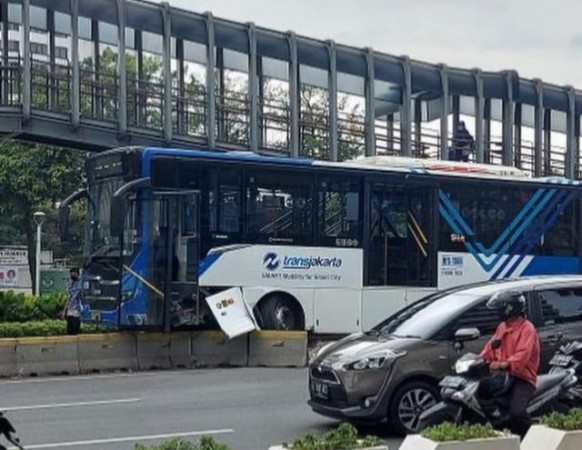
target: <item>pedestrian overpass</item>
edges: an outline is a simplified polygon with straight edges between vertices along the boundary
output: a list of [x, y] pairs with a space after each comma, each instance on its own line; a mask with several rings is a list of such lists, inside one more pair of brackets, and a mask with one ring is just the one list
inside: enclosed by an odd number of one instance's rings
[[250, 151], [269, 154], [339, 160], [361, 155], [393, 155], [448, 159], [450, 148], [460, 144], [452, 138], [461, 120], [473, 138], [471, 161], [516, 166], [537, 176], [560, 175], [580, 179], [580, 125], [582, 110], [582, 91], [521, 78], [515, 71], [489, 72], [436, 65], [339, 44], [261, 28], [251, 23], [239, 23], [140, 0], [0, 0], [0, 134], [5, 137], [93, 150], [129, 145], [152, 145]]

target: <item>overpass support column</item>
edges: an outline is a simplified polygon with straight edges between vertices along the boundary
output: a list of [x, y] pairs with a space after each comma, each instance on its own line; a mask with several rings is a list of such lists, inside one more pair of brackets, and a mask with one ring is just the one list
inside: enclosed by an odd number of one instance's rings
[[127, 85], [126, 62], [125, 51], [126, 53], [126, 43], [125, 36], [126, 20], [124, 0], [117, 0], [118, 34], [118, 56], [117, 65], [118, 87], [118, 131], [121, 138], [125, 138], [127, 131]]
[[411, 114], [412, 92], [412, 77], [410, 60], [408, 56], [404, 56], [401, 63], [404, 77], [404, 82], [402, 99], [401, 120], [401, 156], [411, 157], [412, 153], [411, 144]]
[[0, 103], [9, 104], [10, 102], [10, 83], [9, 85], [10, 73], [8, 70], [8, 42], [9, 38], [8, 21], [8, 3], [0, 3], [0, 14], [2, 29], [2, 35], [0, 41], [0, 53], [2, 57], [0, 64], [5, 68], [4, 71], [0, 73], [2, 84], [0, 87]]
[[[365, 152], [366, 156], [373, 156], [376, 154], [375, 121], [375, 95], [374, 82], [375, 78], [374, 59], [374, 53], [372, 48], [367, 48], [366, 55], [367, 71], [365, 85], [366, 104], [365, 115]], [[410, 101], [409, 103], [409, 117], [410, 115]]]
[[173, 107], [172, 82], [171, 60], [172, 56], [171, 41], [171, 12], [170, 5], [166, 2], [162, 2], [163, 34], [163, 43], [164, 53], [163, 57], [164, 73], [164, 100], [163, 123], [163, 133], [164, 139], [167, 144], [171, 143], [173, 132], [173, 122], [172, 111]]
[[475, 106], [475, 159], [477, 163], [485, 163], [484, 138], [484, 123], [485, 109], [484, 88], [481, 69], [475, 69], [474, 73], [476, 89]]
[[79, 55], [79, 28], [78, 24], [79, 14], [79, 0], [71, 0], [70, 6], [71, 10], [71, 47], [72, 75], [71, 85], [70, 87], [71, 93], [70, 97], [71, 103], [71, 118], [73, 129], [78, 130], [80, 123], [80, 78]]
[[31, 83], [31, 63], [30, 40], [30, 0], [22, 0], [22, 7], [23, 39], [23, 59], [22, 63], [23, 67], [23, 84], [22, 97], [23, 119], [26, 124], [30, 121], [32, 96]]
[[258, 153], [259, 147], [259, 106], [258, 102], [259, 98], [259, 87], [258, 64], [256, 26], [252, 23], [248, 23], [248, 37], [249, 53], [248, 57], [249, 77], [249, 99], [250, 103], [249, 138], [249, 145], [252, 152]]
[[536, 86], [536, 99], [534, 123], [534, 177], [540, 177], [543, 173], [543, 132], [544, 118], [543, 95], [542, 82], [538, 79], [535, 80]]
[[513, 115], [514, 107], [513, 94], [512, 73], [507, 71], [506, 76], [506, 97], [503, 101], [503, 111], [502, 115], [503, 119], [503, 126], [502, 163], [503, 165], [512, 166], [514, 161], [513, 140]]
[[515, 105], [514, 118], [514, 163], [515, 167], [520, 169], [523, 168], [522, 151], [522, 103], [516, 103]]
[[207, 133], [208, 145], [211, 150], [215, 150], [216, 140], [216, 131], [215, 127], [216, 113], [215, 70], [215, 55], [214, 51], [215, 47], [214, 19], [212, 13], [208, 12], [206, 16], [207, 46], [207, 71], [206, 75], [207, 105]]
[[290, 107], [290, 156], [295, 158], [299, 156], [300, 137], [299, 134], [299, 100], [300, 96], [299, 87], [299, 70], [297, 44], [296, 37], [294, 32], [289, 32], [288, 37], [290, 61], [289, 62], [289, 85]]
[[576, 120], [578, 120], [576, 113], [576, 100], [574, 88], [568, 85], [568, 102], [567, 125], [567, 142], [565, 158], [565, 176], [570, 179], [578, 179], [578, 142], [579, 140], [576, 131]]
[[450, 112], [449, 82], [447, 65], [441, 63], [440, 68], [441, 87], [442, 95], [440, 130], [440, 150], [439, 148], [440, 159], [445, 160], [449, 160], [449, 151], [448, 140], [449, 130], [448, 119]]
[[337, 53], [335, 43], [329, 40], [327, 44], [329, 62], [328, 83], [330, 119], [329, 141], [330, 149], [330, 159], [337, 162], [340, 158], [338, 144], [338, 102], [337, 79]]

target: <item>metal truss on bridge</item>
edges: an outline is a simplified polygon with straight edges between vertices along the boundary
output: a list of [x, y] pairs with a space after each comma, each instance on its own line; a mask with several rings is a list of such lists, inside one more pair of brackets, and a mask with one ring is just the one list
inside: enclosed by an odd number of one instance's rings
[[491, 72], [453, 68], [336, 44], [332, 41], [322, 41], [214, 18], [210, 13], [200, 14], [138, 0], [0, 0], [0, 134], [11, 137], [94, 150], [126, 145], [155, 145], [249, 151], [272, 154], [339, 160], [361, 155], [396, 155], [447, 159], [454, 144], [453, 132], [463, 120], [474, 139], [471, 161], [515, 165], [537, 176], [558, 174], [578, 179], [582, 93], [571, 87], [562, 87], [520, 78], [515, 71]]

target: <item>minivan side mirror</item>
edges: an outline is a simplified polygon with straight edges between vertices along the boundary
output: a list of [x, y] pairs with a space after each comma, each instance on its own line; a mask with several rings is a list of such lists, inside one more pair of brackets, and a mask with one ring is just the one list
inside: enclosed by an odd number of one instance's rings
[[455, 341], [460, 343], [479, 339], [481, 335], [480, 336], [480, 331], [476, 328], [462, 328], [457, 330], [454, 336]]

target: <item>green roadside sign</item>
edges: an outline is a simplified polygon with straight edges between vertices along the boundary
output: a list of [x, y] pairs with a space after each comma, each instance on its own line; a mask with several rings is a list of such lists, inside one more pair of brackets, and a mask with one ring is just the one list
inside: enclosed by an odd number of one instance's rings
[[58, 292], [65, 292], [67, 288], [69, 273], [67, 269], [45, 269], [41, 270], [40, 279], [40, 290], [41, 296], [43, 293]]

